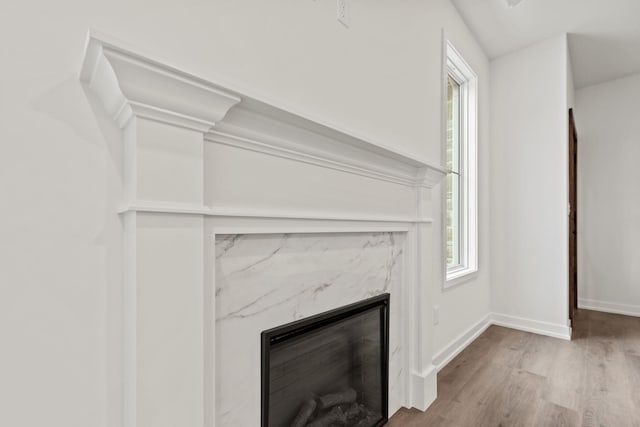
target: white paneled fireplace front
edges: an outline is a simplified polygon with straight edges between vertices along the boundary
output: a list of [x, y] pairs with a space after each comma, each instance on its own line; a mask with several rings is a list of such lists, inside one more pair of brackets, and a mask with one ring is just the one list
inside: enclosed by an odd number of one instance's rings
[[389, 414], [404, 406], [425, 409], [435, 399], [436, 385], [431, 348], [430, 289], [435, 287], [431, 270], [433, 239], [440, 232], [432, 230], [431, 191], [444, 175], [444, 169], [363, 138], [161, 64], [92, 31], [89, 37], [80, 78], [88, 89], [87, 94], [101, 101], [105, 109], [95, 112], [99, 120], [109, 120], [121, 130], [123, 184], [121, 214], [124, 226], [123, 279], [114, 284], [123, 296], [110, 302], [109, 313], [122, 328], [110, 335], [109, 354], [117, 385], [109, 390], [110, 414], [123, 427], [252, 427], [260, 425], [260, 333], [267, 329], [384, 293], [390, 293]]

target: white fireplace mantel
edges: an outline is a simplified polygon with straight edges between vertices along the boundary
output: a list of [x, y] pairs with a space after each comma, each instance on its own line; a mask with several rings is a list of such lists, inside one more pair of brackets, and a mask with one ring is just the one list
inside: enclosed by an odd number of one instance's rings
[[402, 355], [406, 387], [402, 404], [425, 409], [435, 399], [436, 383], [431, 351], [432, 331], [430, 312], [427, 308], [434, 282], [434, 241], [440, 233], [432, 227], [432, 191], [446, 173], [444, 168], [378, 143], [194, 76], [148, 58], [103, 35], [90, 32], [79, 79], [103, 105], [106, 115], [121, 129], [123, 186], [120, 214], [123, 219], [123, 280], [115, 285], [122, 293], [108, 310], [122, 328], [109, 341], [110, 358], [123, 361], [112, 368], [122, 377], [122, 387], [109, 390], [111, 411], [122, 427], [214, 427], [219, 417], [216, 413], [215, 236], [225, 234], [296, 233], [403, 233], [402, 254]]
[[[370, 140], [358, 137], [215, 84], [147, 58], [110, 41], [108, 37], [90, 32], [80, 75], [81, 81], [88, 85], [102, 102], [107, 112], [123, 130], [134, 116], [203, 133], [206, 140], [358, 175], [412, 187], [429, 189], [439, 182], [446, 172], [444, 168]], [[232, 210], [211, 209], [207, 206], [194, 207], [184, 206], [184, 210], [213, 215], [233, 215]], [[140, 210], [145, 206], [157, 211], [159, 205], [138, 199], [130, 208]], [[419, 220], [417, 215], [411, 222]]]

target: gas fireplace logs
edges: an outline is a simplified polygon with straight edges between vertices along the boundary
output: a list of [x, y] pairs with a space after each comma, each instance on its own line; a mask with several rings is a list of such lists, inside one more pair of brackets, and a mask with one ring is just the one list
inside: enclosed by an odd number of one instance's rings
[[336, 406], [332, 408], [329, 412], [313, 421], [306, 426], [309, 427], [329, 427], [335, 424], [341, 425], [345, 425], [347, 421], [347, 418], [341, 408]]
[[291, 427], [303, 427], [307, 426], [308, 421], [313, 415], [317, 406], [316, 400], [309, 400], [303, 405], [298, 414], [291, 425]]
[[343, 426], [368, 427], [372, 425], [375, 421], [380, 419], [380, 415], [373, 413], [362, 404], [357, 402], [357, 392], [351, 388], [344, 391], [325, 395], [320, 397], [315, 400], [309, 400], [303, 404], [290, 427], [322, 427]]
[[320, 409], [330, 408], [337, 405], [347, 403], [352, 403], [356, 401], [357, 395], [356, 391], [351, 388], [345, 391], [333, 394], [328, 394], [323, 396], [318, 399]]

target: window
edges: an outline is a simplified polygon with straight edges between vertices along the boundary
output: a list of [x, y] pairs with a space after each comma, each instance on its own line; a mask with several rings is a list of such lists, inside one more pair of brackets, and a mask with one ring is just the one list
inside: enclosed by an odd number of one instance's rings
[[447, 172], [444, 201], [446, 278], [444, 286], [451, 286], [458, 283], [477, 271], [477, 204], [476, 200], [477, 186], [476, 161], [477, 115], [477, 78], [475, 74], [451, 44], [447, 44], [446, 81], [445, 96], [446, 94], [444, 143], [445, 163]]

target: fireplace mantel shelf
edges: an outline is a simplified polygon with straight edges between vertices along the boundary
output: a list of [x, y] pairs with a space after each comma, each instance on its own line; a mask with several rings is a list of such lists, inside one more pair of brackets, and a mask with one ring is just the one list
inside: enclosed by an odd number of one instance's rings
[[317, 120], [313, 120], [184, 72], [123, 47], [123, 43], [110, 41], [110, 38], [92, 31], [89, 36], [80, 78], [101, 100], [107, 112], [120, 127], [124, 128], [132, 117], [140, 117], [202, 132], [206, 141], [215, 142], [322, 167], [412, 187], [431, 188], [439, 182], [447, 171], [442, 167], [434, 165], [415, 156], [406, 154], [379, 143]]

